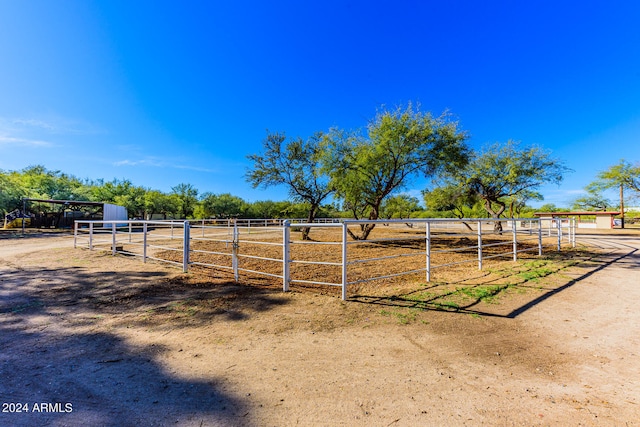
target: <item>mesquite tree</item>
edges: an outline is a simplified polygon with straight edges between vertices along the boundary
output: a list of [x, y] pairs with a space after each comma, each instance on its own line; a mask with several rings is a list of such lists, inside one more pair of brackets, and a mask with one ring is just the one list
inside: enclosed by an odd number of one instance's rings
[[[484, 203], [485, 208], [492, 217], [498, 219], [505, 211], [510, 201], [539, 195], [534, 191], [545, 183], [560, 183], [563, 178], [563, 173], [569, 170], [559, 160], [552, 158], [549, 153], [536, 146], [520, 149], [517, 143], [511, 140], [504, 144], [496, 144], [492, 145], [479, 154], [474, 156], [467, 166], [452, 174], [454, 181], [466, 186], [478, 196]], [[502, 231], [501, 221], [495, 221], [494, 230], [498, 232]]]
[[597, 175], [597, 180], [591, 183], [587, 188], [597, 193], [603, 190], [610, 189], [619, 189], [620, 197], [620, 209], [622, 220], [622, 228], [624, 228], [624, 203], [625, 199], [624, 192], [625, 188], [631, 191], [632, 195], [640, 198], [640, 164], [633, 165], [623, 159], [618, 164], [611, 166]]
[[[283, 185], [287, 187], [291, 198], [295, 201], [307, 203], [309, 207], [307, 218], [308, 223], [313, 222], [322, 203], [333, 191], [333, 185], [322, 171], [320, 162], [324, 152], [324, 138], [322, 133], [318, 133], [306, 140], [299, 138], [292, 139], [286, 142], [286, 136], [282, 133], [269, 133], [263, 143], [264, 150], [262, 154], [249, 155], [248, 158], [253, 164], [246, 174], [246, 179], [254, 187], [266, 187], [276, 185]], [[307, 241], [310, 229], [305, 227], [302, 231], [302, 239]]]
[[[328, 136], [328, 149], [324, 160], [325, 170], [330, 174], [338, 196], [356, 219], [366, 218], [372, 220], [379, 219], [381, 212], [381, 205], [386, 198], [405, 187], [413, 177], [420, 175], [431, 177], [444, 171], [452, 172], [466, 163], [468, 150], [465, 143], [466, 133], [460, 131], [456, 122], [450, 120], [446, 114], [434, 118], [430, 113], [423, 113], [409, 105], [406, 109], [386, 110], [377, 114], [363, 133], [350, 133], [335, 129]], [[355, 234], [352, 230], [348, 230], [351, 238], [365, 241], [376, 224], [362, 224], [360, 228], [361, 234]]]

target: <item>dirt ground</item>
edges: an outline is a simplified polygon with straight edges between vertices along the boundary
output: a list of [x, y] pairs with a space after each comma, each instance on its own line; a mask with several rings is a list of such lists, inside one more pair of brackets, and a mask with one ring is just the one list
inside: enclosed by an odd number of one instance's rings
[[[616, 230], [606, 234], [580, 234], [577, 241], [590, 247], [554, 261], [562, 267], [546, 275], [524, 279], [492, 298], [477, 299], [465, 305], [426, 304], [424, 295], [435, 293], [437, 286], [453, 290], [457, 284], [409, 284], [375, 295], [363, 289], [343, 303], [335, 292], [298, 287], [282, 294], [279, 283], [262, 282], [237, 284], [197, 273], [184, 274], [174, 267], [73, 247], [72, 238], [55, 234], [35, 235], [24, 238], [0, 236], [0, 425], [102, 426], [167, 425], [190, 426], [412, 426], [419, 425], [578, 426], [640, 426], [640, 398], [640, 231]], [[479, 286], [525, 277], [520, 264], [505, 262], [500, 274], [475, 272], [465, 279]], [[509, 269], [514, 270], [512, 279], [504, 276]]]

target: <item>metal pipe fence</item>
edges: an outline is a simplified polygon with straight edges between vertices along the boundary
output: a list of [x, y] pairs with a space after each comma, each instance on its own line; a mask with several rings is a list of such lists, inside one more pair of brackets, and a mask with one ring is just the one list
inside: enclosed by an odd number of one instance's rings
[[[76, 221], [74, 233], [74, 247], [80, 246], [142, 257], [144, 263], [149, 259], [181, 265], [184, 272], [195, 266], [233, 274], [234, 280], [239, 281], [240, 275], [268, 277], [281, 280], [284, 292], [293, 284], [340, 287], [345, 300], [350, 286], [373, 281], [384, 281], [415, 274], [430, 282], [435, 270], [457, 268], [471, 264], [482, 270], [487, 260], [500, 258], [517, 261], [519, 254], [530, 251], [542, 256], [544, 248], [561, 250], [563, 243], [575, 247], [575, 219], [501, 219], [499, 228], [494, 219], [469, 219], [415, 219], [326, 221], [310, 223], [285, 220], [229, 220], [225, 222], [181, 221]], [[375, 224], [376, 228], [367, 239], [351, 239], [348, 234], [356, 235], [362, 228]], [[304, 228], [310, 229], [311, 240], [295, 239], [291, 236]]]

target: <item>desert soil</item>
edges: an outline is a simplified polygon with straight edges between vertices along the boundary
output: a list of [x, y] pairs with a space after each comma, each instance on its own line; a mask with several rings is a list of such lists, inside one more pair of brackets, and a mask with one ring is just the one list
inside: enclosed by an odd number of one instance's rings
[[178, 269], [158, 263], [142, 263], [141, 259], [73, 248], [72, 238], [56, 234], [0, 239], [0, 426], [134, 426], [161, 425], [196, 426], [413, 426], [417, 425], [576, 426], [639, 426], [640, 412], [640, 232], [616, 230], [606, 234], [580, 234], [577, 242], [590, 248], [578, 254], [579, 263], [492, 299], [476, 303], [471, 310], [445, 310], [436, 306], [413, 308], [391, 293], [382, 298], [357, 295], [343, 303], [335, 292], [293, 287], [291, 292], [282, 294], [279, 283], [240, 283], [195, 273], [184, 274]]

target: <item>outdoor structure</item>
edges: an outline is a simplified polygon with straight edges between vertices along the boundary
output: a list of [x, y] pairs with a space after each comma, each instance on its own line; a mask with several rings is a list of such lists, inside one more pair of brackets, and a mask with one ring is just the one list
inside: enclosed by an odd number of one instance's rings
[[[282, 280], [284, 292], [292, 285], [340, 287], [343, 299], [347, 299], [347, 288], [353, 289], [373, 281], [380, 283], [404, 283], [406, 279], [431, 282], [434, 271], [444, 269], [450, 275], [457, 271], [461, 280], [468, 276], [470, 270], [482, 270], [502, 260], [516, 261], [521, 257], [541, 256], [544, 250], [561, 251], [564, 244], [575, 248], [575, 219], [504, 219], [502, 232], [494, 232], [494, 218], [455, 219], [436, 218], [372, 220], [343, 219], [338, 222], [293, 223], [289, 220], [257, 219], [236, 219], [201, 221], [152, 221], [142, 220], [120, 221], [75, 221], [74, 247], [107, 250], [114, 255], [119, 253], [177, 265], [187, 272], [190, 268], [205, 269], [233, 277], [239, 283], [239, 275]], [[365, 240], [348, 238], [349, 231], [359, 230], [362, 224], [376, 224], [374, 234]], [[302, 240], [302, 228], [312, 228], [313, 240]]]
[[20, 221], [18, 227], [26, 228], [24, 227], [47, 228], [72, 228], [75, 220], [96, 220], [119, 221], [128, 219], [128, 213], [126, 208], [122, 206], [101, 202], [66, 200], [24, 198], [22, 210], [17, 210], [11, 213], [11, 218], [12, 222]]
[[[577, 217], [577, 228], [583, 228], [608, 229], [613, 229], [614, 225], [614, 217], [621, 214], [617, 211], [572, 211], [568, 212], [538, 212], [533, 215], [542, 219], [564, 218]], [[595, 217], [595, 219], [590, 218], [586, 219], [582, 217]]]

